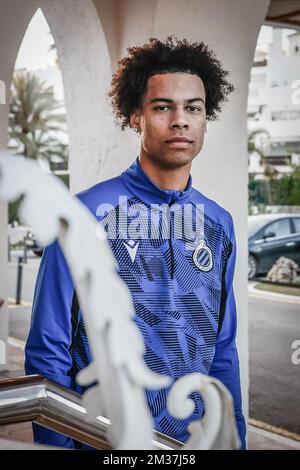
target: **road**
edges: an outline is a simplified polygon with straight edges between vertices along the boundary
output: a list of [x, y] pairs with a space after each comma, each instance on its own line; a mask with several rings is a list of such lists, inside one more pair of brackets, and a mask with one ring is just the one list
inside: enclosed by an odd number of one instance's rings
[[249, 295], [249, 332], [250, 354], [250, 417], [296, 433], [300, 434], [300, 365], [293, 365], [291, 358], [293, 351], [291, 345], [294, 340], [300, 340], [300, 304], [256, 298]]
[[[300, 304], [259, 298], [249, 295], [249, 333], [250, 355], [250, 417], [296, 433], [300, 434], [300, 365], [293, 365], [291, 358], [293, 351], [291, 345], [294, 340], [300, 340]], [[31, 308], [27, 307], [10, 308], [10, 336], [26, 341], [30, 322]], [[40, 259], [35, 257], [29, 260], [28, 264], [24, 265], [23, 294], [23, 299], [32, 302], [35, 279]], [[16, 274], [16, 263], [11, 263], [10, 268], [10, 297], [14, 298], [15, 294]]]

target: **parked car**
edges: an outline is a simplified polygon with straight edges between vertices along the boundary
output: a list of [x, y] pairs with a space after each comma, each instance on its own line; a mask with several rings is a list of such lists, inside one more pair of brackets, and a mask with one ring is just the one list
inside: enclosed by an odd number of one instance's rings
[[300, 266], [300, 214], [264, 214], [260, 215], [248, 216], [248, 248], [249, 252], [248, 265], [248, 278], [252, 279], [259, 274], [266, 274], [272, 267], [279, 257], [283, 256], [292, 259]]

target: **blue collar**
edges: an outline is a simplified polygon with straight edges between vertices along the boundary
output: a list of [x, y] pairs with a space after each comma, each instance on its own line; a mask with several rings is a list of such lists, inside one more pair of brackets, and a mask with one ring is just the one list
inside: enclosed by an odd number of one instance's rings
[[121, 174], [121, 177], [128, 190], [134, 195], [147, 204], [159, 204], [166, 203], [170, 205], [176, 203], [181, 205], [189, 199], [192, 188], [192, 177], [189, 175], [188, 183], [184, 191], [170, 190], [164, 190], [157, 186], [146, 174], [141, 167], [138, 156], [130, 167]]

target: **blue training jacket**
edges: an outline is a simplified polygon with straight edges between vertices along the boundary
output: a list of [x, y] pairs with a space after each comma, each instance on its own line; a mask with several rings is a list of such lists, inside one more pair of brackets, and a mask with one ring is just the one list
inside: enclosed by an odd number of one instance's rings
[[[130, 290], [135, 310], [134, 320], [142, 333], [145, 343], [145, 363], [155, 372], [168, 375], [174, 381], [186, 374], [198, 372], [217, 378], [227, 387], [233, 396], [236, 420], [243, 449], [245, 449], [245, 422], [243, 417], [240, 385], [239, 362], [235, 341], [236, 331], [236, 308], [233, 289], [233, 281], [236, 253], [235, 237], [232, 217], [226, 210], [193, 188], [191, 176], [184, 191], [160, 189], [143, 171], [137, 158], [131, 166], [119, 176], [99, 183], [76, 196], [85, 204], [106, 230], [109, 244], [117, 261], [119, 274]], [[36, 282], [30, 330], [25, 351], [25, 374], [39, 374], [81, 394], [86, 390], [76, 383], [76, 374], [92, 360], [86, 335], [82, 313], [79, 306], [74, 285], [59, 244], [56, 240], [44, 250]], [[157, 390], [144, 390], [156, 430], [183, 442], [190, 436], [186, 428], [190, 422], [201, 417], [205, 410], [199, 393], [192, 393], [195, 404], [194, 414], [187, 420], [174, 419], [166, 410], [167, 389]], [[33, 424], [35, 442], [81, 449], [88, 447], [62, 435]], [[124, 232], [124, 215], [127, 211], [128, 233]], [[160, 207], [169, 207], [169, 218], [165, 216]], [[196, 223], [201, 213], [203, 225]], [[201, 237], [197, 231], [199, 227], [203, 230]]]

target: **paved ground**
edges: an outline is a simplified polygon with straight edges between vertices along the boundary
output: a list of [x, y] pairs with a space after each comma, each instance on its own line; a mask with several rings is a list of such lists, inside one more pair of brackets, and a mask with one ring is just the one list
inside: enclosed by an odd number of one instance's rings
[[9, 336], [23, 341], [27, 340], [30, 325], [31, 313], [31, 306], [27, 306], [25, 303], [20, 306], [16, 306], [10, 303], [9, 308], [9, 313], [10, 317], [9, 322]]
[[292, 432], [300, 434], [300, 365], [293, 364], [292, 357], [294, 350], [291, 346], [294, 340], [300, 339], [300, 303], [294, 303], [284, 300], [273, 300], [273, 297], [267, 298], [253, 297], [249, 295], [249, 323], [250, 329], [249, 333], [250, 355], [250, 417], [280, 427]]

